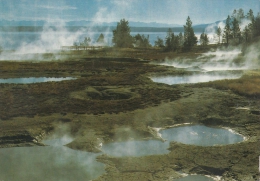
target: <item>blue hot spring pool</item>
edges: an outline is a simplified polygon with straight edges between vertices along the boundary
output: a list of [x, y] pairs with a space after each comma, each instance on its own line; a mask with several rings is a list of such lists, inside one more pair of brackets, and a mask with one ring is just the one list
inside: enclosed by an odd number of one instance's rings
[[[39, 180], [37, 181], [54, 180], [68, 181], [75, 180], [81, 181], [94, 179], [105, 173], [105, 164], [96, 161], [96, 157], [102, 153], [92, 153], [81, 151], [73, 150], [63, 145], [73, 141], [65, 138], [66, 139], [54, 139], [43, 142], [49, 146], [3, 148], [0, 149], [0, 180], [16, 181]], [[155, 140], [139, 141], [113, 142], [115, 143], [104, 144], [102, 148], [103, 153], [116, 157], [129, 156], [141, 156], [159, 154], [168, 154], [169, 141], [177, 141], [187, 144], [191, 144], [203, 146], [223, 145], [236, 143], [243, 141], [243, 137], [226, 129], [212, 128], [200, 125], [196, 125], [194, 126], [184, 126], [161, 130], [160, 133], [165, 142]], [[194, 180], [207, 181], [207, 179], [211, 181], [210, 178], [199, 176], [188, 176], [179, 181], [190, 180]]]
[[102, 151], [107, 154], [113, 156], [119, 157], [124, 156], [141, 156], [159, 154], [166, 154], [170, 151], [167, 150], [171, 141], [174, 141], [186, 144], [196, 145], [203, 146], [207, 146], [224, 145], [236, 143], [243, 141], [243, 137], [228, 130], [227, 129], [206, 127], [202, 125], [195, 125], [191, 126], [183, 126], [162, 130], [160, 132], [162, 138], [167, 141], [163, 142], [158, 140], [138, 141], [115, 142], [102, 145]]

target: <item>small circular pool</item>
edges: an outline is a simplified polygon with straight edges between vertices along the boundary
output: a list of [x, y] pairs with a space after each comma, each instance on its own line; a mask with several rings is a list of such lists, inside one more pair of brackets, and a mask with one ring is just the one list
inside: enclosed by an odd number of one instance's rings
[[181, 142], [181, 143], [194, 145], [203, 146], [225, 145], [230, 144], [241, 142], [242, 142], [244, 138], [240, 135], [232, 132], [226, 129], [220, 128], [215, 128], [209, 127], [202, 125], [194, 125], [190, 126], [183, 126], [167, 129], [160, 131], [162, 138], [167, 140], [168, 141], [172, 141]]

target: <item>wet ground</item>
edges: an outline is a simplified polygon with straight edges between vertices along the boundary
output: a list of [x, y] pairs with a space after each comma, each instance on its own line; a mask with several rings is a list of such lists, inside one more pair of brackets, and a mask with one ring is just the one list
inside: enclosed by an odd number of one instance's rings
[[[6, 147], [42, 145], [41, 140], [51, 134], [56, 133], [56, 128], [66, 124], [67, 129], [58, 134], [71, 134], [75, 140], [67, 145], [72, 149], [91, 152], [100, 152], [100, 143], [107, 144], [115, 142], [134, 140], [161, 140], [155, 128], [169, 128], [175, 125], [186, 123], [197, 124], [213, 127], [223, 127], [231, 129], [245, 137], [246, 141], [240, 143], [225, 145], [207, 146], [207, 147], [171, 142], [169, 148], [169, 152], [162, 155], [153, 155], [137, 157], [114, 157], [107, 155], [101, 155], [97, 157], [98, 161], [105, 164], [106, 173], [95, 180], [170, 180], [181, 177], [180, 171], [187, 174], [194, 174], [220, 176], [225, 180], [256, 180], [258, 176], [259, 136], [259, 114], [253, 114], [258, 112], [260, 103], [258, 97], [246, 96], [228, 89], [223, 89], [213, 86], [214, 83], [175, 85], [170, 85], [153, 82], [149, 77], [155, 73], [160, 74], [190, 75], [174, 68], [150, 64], [148, 61], [126, 58], [85, 58], [81, 58], [65, 61], [32, 63], [28, 62], [1, 62], [0, 69], [0, 78], [35, 77], [75, 77], [75, 80], [66, 80], [58, 82], [50, 82], [30, 84], [0, 84], [0, 147]], [[255, 79], [258, 73], [251, 78]]]

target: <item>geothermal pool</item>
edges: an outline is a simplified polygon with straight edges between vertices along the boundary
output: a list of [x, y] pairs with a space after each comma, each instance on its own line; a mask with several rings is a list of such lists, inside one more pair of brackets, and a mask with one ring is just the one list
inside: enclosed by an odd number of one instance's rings
[[182, 143], [187, 144], [202, 146], [207, 146], [224, 145], [236, 143], [243, 141], [243, 137], [228, 130], [227, 129], [206, 127], [202, 125], [195, 125], [193, 126], [184, 126], [176, 127], [160, 131], [161, 137], [167, 141], [163, 142], [158, 140], [140, 141], [135, 141], [117, 142], [105, 144], [102, 147], [102, 151], [107, 154], [113, 156], [119, 157], [126, 156], [141, 156], [159, 154], [166, 154], [170, 151], [167, 150], [171, 141], [174, 141]]
[[163, 130], [161, 132], [162, 138], [171, 141], [182, 142], [180, 143], [195, 145], [202, 146], [206, 146], [225, 145], [241, 142], [245, 139], [241, 136], [242, 135], [236, 134], [226, 129], [220, 128], [216, 128], [208, 127], [201, 125], [196, 125], [192, 126], [187, 126], [177, 127], [169, 129]]
[[[64, 146], [62, 146], [72, 141], [72, 139], [68, 139], [64, 137], [61, 139], [55, 139], [44, 141], [44, 143], [51, 146], [24, 147], [6, 148], [0, 149], [0, 180], [16, 181], [39, 180], [60, 180], [64, 181], [77, 180], [89, 180], [94, 179], [105, 173], [105, 164], [96, 161], [96, 157], [101, 154], [92, 153], [81, 151], [73, 150]], [[204, 146], [222, 145], [235, 143], [243, 141], [243, 137], [237, 134], [235, 134], [226, 129], [212, 128], [200, 125], [193, 126], [186, 126], [176, 127], [159, 131], [163, 139], [168, 140], [164, 142], [155, 140], [119, 142], [114, 143], [104, 144], [102, 148], [103, 153], [113, 156], [119, 157], [126, 156], [141, 156], [159, 154], [168, 154], [169, 141], [176, 141], [189, 144]], [[206, 179], [211, 180], [202, 176], [188, 176], [179, 180], [194, 180], [207, 181]]]
[[29, 77], [27, 78], [14, 78], [0, 79], [0, 83], [4, 83], [11, 84], [9, 83], [20, 84], [26, 84], [37, 83], [46, 82], [55, 81], [72, 80], [76, 78], [70, 77], [63, 77], [59, 78], [51, 77]]
[[[51, 146], [24, 147], [4, 148], [0, 149], [0, 180], [16, 181], [39, 180], [37, 181], [54, 180], [68, 181], [75, 180], [81, 181], [94, 179], [105, 173], [105, 164], [96, 161], [96, 157], [102, 153], [91, 153], [82, 151], [73, 150], [62, 145], [65, 145], [73, 140], [64, 137], [63, 138], [44, 141], [44, 143]], [[160, 131], [161, 137], [167, 141], [164, 142], [155, 140], [141, 141], [135, 141], [119, 142], [104, 144], [102, 148], [103, 153], [112, 156], [118, 157], [127, 156], [140, 156], [160, 154], [168, 154], [169, 141], [176, 141], [189, 144], [204, 146], [223, 145], [235, 143], [243, 141], [243, 137], [226, 129], [212, 128], [200, 125], [196, 125], [194, 126], [186, 126], [176, 127]], [[198, 180], [203, 181], [210, 178], [205, 178], [202, 176], [189, 176], [180, 179], [184, 180]]]
[[190, 176], [186, 176], [182, 178], [176, 179], [173, 180], [175, 181], [214, 181], [214, 179], [204, 176], [198, 175], [188, 175]]
[[94, 179], [101, 175], [105, 172], [104, 168], [104, 164], [96, 161], [97, 154], [86, 152], [73, 150], [61, 145], [65, 142], [58, 140], [53, 140], [51, 141], [46, 141], [45, 144], [50, 144], [50, 146], [29, 147], [25, 147], [5, 148], [0, 149], [0, 180], [7, 181], [16, 181], [39, 180], [37, 181], [56, 180], [69, 181], [73, 180], [82, 181]]
[[213, 73], [215, 74], [209, 73], [201, 73], [199, 74], [190, 75], [180, 76], [169, 76], [171, 75], [165, 76], [151, 77], [152, 81], [159, 83], [162, 83], [170, 85], [179, 84], [185, 84], [198, 83], [214, 81], [218, 80], [231, 79], [237, 79], [241, 77], [241, 74], [234, 74], [226, 73], [228, 74], [218, 73]]

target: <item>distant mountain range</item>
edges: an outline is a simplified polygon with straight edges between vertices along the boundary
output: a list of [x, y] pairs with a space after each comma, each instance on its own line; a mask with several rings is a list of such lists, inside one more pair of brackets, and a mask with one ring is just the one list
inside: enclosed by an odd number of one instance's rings
[[[0, 20], [0, 26], [43, 26], [48, 23], [45, 21], [16, 21]], [[70, 21], [65, 23], [65, 26], [116, 26], [117, 24], [117, 22], [101, 22], [87, 21], [83, 20], [81, 21]], [[175, 24], [171, 24], [152, 22], [147, 23], [145, 22], [129, 22], [129, 25], [133, 27], [182, 27], [182, 25]]]
[[[41, 31], [43, 30], [43, 26], [47, 24], [49, 25], [50, 24], [44, 21], [14, 21], [0, 20], [0, 31], [12, 31], [16, 32], [17, 31], [29, 31], [27, 32]], [[136, 32], [165, 32], [170, 28], [175, 32], [183, 32], [183, 25], [175, 24], [169, 24], [153, 22], [145, 23], [147, 22], [129, 22], [129, 25], [131, 29], [131, 31]], [[100, 32], [110, 30], [112, 31], [117, 25], [117, 22], [111, 22], [107, 23], [107, 22], [98, 23], [91, 21], [70, 21], [65, 23], [67, 30], [72, 31], [76, 31], [82, 28], [86, 28], [92, 31], [96, 31]], [[194, 25], [193, 27], [195, 32], [201, 32], [205, 31], [205, 28], [216, 23], [211, 23], [213, 24], [204, 24]], [[54, 28], [55, 30], [55, 26], [53, 26]]]

